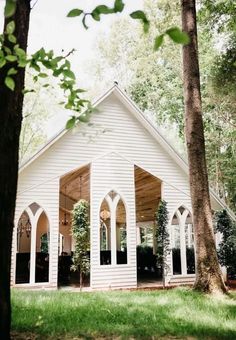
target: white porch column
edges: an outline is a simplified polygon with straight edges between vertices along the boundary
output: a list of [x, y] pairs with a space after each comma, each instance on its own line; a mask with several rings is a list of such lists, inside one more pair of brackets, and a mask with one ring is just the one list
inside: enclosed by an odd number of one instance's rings
[[32, 214], [31, 209], [28, 209], [26, 210], [30, 218], [32, 224], [31, 231], [31, 242], [30, 261], [30, 284], [34, 284], [35, 283], [36, 263], [36, 245], [37, 239], [36, 241], [37, 230], [37, 226], [39, 218], [43, 211], [43, 209], [41, 208], [39, 208], [35, 216]]

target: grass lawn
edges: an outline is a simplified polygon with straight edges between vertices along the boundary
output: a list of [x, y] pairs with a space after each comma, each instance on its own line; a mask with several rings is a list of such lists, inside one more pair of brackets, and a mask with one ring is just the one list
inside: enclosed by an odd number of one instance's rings
[[[192, 338], [203, 339], [236, 339], [236, 293], [227, 297], [217, 298], [202, 295], [185, 288], [177, 288], [172, 290], [162, 291], [119, 291], [80, 293], [61, 291], [48, 292], [13, 290], [12, 295], [13, 314], [12, 326], [13, 332], [22, 333], [28, 332], [37, 335], [34, 339], [91, 339], [106, 338], [111, 339], [115, 338], [124, 339], [157, 339], [162, 338], [167, 339], [171, 338], [178, 339]], [[13, 338], [17, 338], [16, 333]]]

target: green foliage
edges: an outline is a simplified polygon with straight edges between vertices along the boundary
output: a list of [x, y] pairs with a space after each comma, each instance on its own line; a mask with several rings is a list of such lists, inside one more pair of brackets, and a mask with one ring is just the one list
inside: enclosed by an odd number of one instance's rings
[[172, 27], [166, 31], [166, 33], [175, 43], [182, 44], [187, 44], [191, 41], [190, 40], [188, 36], [187, 33], [183, 32], [177, 27]]
[[93, 20], [98, 21], [100, 21], [102, 13], [104, 15], [118, 13], [118, 12], [122, 12], [124, 8], [124, 2], [121, 0], [115, 0], [114, 3], [114, 7], [109, 7], [105, 5], [99, 5], [93, 9], [94, 10], [90, 13], [87, 13], [80, 9], [74, 9], [70, 11], [67, 15], [67, 17], [77, 17], [81, 15], [83, 16], [82, 19], [82, 23], [85, 29], [88, 29], [88, 27], [86, 23], [86, 19], [88, 15], [89, 16], [93, 18]]
[[131, 18], [134, 19], [138, 19], [142, 21], [144, 29], [144, 32], [147, 33], [149, 31], [150, 23], [148, 19], [147, 18], [146, 14], [142, 11], [138, 10], [139, 11], [132, 12], [130, 15]]
[[5, 84], [9, 89], [13, 91], [15, 87], [15, 82], [12, 77], [8, 76], [5, 78]]
[[210, 0], [201, 0], [201, 7], [199, 15], [200, 19], [207, 25], [212, 29], [217, 29], [218, 32], [231, 31], [236, 31], [236, 15], [235, 17], [236, 9], [236, 5], [235, 0], [224, 0], [220, 1]]
[[74, 240], [75, 244], [75, 249], [72, 258], [73, 263], [71, 267], [73, 271], [79, 270], [81, 274], [88, 274], [90, 266], [89, 262], [88, 251], [90, 245], [89, 236], [89, 205], [87, 201], [81, 199], [81, 200], [74, 205], [73, 213], [72, 228], [72, 236]]
[[164, 38], [164, 34], [162, 34], [160, 35], [155, 38], [154, 45], [154, 50], [156, 51], [160, 48], [163, 43]]
[[214, 216], [216, 231], [222, 234], [222, 239], [219, 245], [218, 255], [220, 263], [227, 268], [227, 274], [232, 277], [236, 277], [236, 223], [232, 221], [226, 210], [216, 212]]
[[[14, 21], [10, 21], [6, 27], [4, 34], [0, 36], [0, 69], [4, 67], [9, 67], [5, 81], [5, 85], [13, 92], [15, 88], [15, 82], [14, 78], [17, 73], [19, 68], [24, 68], [27, 66], [34, 71], [34, 81], [36, 82], [40, 79], [47, 79], [50, 74], [58, 80], [58, 84], [64, 93], [66, 99], [63, 103], [65, 108], [76, 112], [69, 124], [70, 125], [73, 120], [74, 125], [82, 121], [88, 121], [89, 116], [87, 112], [91, 112], [91, 105], [89, 105], [89, 101], [81, 98], [81, 93], [85, 91], [77, 87], [76, 84], [76, 77], [71, 68], [71, 64], [67, 58], [74, 50], [70, 51], [67, 56], [55, 56], [53, 51], [51, 50], [47, 52], [43, 47], [31, 56], [27, 56], [24, 50], [20, 48], [15, 36], [13, 34], [15, 30], [15, 25]], [[87, 109], [85, 116], [79, 118], [78, 116], [82, 110], [80, 109]], [[48, 81], [41, 86], [47, 87], [49, 86]], [[6, 44], [6, 38], [10, 43]], [[24, 94], [30, 91], [24, 90]]]
[[70, 11], [67, 15], [67, 17], [75, 17], [80, 16], [83, 12], [83, 10], [79, 9], [74, 9]]
[[46, 142], [47, 138], [46, 134], [45, 127], [49, 119], [52, 115], [58, 111], [58, 104], [57, 106], [58, 99], [56, 95], [58, 96], [58, 92], [56, 88], [54, 91], [52, 80], [50, 80], [49, 86], [45, 88], [44, 85], [44, 78], [40, 79], [36, 82], [33, 81], [33, 75], [32, 70], [26, 73], [25, 84], [26, 88], [24, 92], [25, 96], [24, 97], [23, 118], [21, 130], [20, 141], [19, 160], [21, 164], [31, 157], [39, 148], [41, 146]]
[[169, 269], [169, 267], [167, 263], [167, 256], [170, 252], [170, 245], [169, 234], [167, 229], [168, 221], [168, 214], [167, 205], [166, 201], [162, 200], [161, 200], [158, 207], [156, 214], [156, 221], [157, 225], [156, 234], [156, 248], [157, 266], [162, 269], [161, 270], [163, 275], [163, 281], [164, 283], [164, 278], [166, 274]]
[[16, 0], [6, 0], [6, 3], [4, 13], [5, 17], [8, 18], [14, 15], [14, 14], [16, 10]]
[[[95, 8], [91, 13], [86, 13], [80, 9], [74, 9], [70, 11], [67, 15], [69, 17], [75, 17], [83, 15], [82, 22], [83, 26], [88, 29], [86, 22], [86, 16], [90, 16], [96, 21], [100, 21], [101, 17], [100, 18], [101, 14], [106, 14], [104, 15], [117, 13], [123, 11], [125, 5], [122, 0], [115, 0], [114, 7], [109, 7], [105, 5], [100, 5]], [[155, 51], [162, 45], [163, 41], [163, 37], [165, 34], [169, 36], [172, 41], [179, 44], [189, 44], [189, 38], [187, 34], [183, 32], [177, 27], [172, 27], [160, 35], [155, 37], [154, 42], [154, 49]], [[150, 26], [150, 21], [147, 17], [146, 13], [141, 10], [137, 10], [129, 14], [132, 19], [138, 20], [142, 21], [144, 33], [148, 33]]]

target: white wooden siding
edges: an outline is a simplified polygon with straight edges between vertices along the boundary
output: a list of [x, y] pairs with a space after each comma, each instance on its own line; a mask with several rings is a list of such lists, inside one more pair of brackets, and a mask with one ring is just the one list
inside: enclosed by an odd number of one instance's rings
[[[136, 287], [137, 283], [136, 268], [136, 228], [134, 178], [134, 166], [130, 163], [115, 153], [111, 153], [93, 162], [91, 175], [91, 196], [92, 198], [91, 205], [91, 287], [94, 288], [105, 287], [109, 288], [120, 287]], [[127, 265], [100, 265], [100, 237], [99, 233], [100, 227], [100, 207], [105, 196], [112, 190], [116, 191], [121, 197], [125, 205], [127, 221]]]
[[[75, 131], [69, 131], [65, 134], [27, 167], [23, 170], [19, 177], [16, 216], [16, 222], [22, 212], [31, 202], [36, 202], [48, 212], [51, 231], [51, 266], [50, 284], [56, 285], [57, 279], [57, 267], [58, 255], [57, 251], [58, 239], [59, 203], [59, 180], [62, 175], [86, 164], [92, 163], [92, 180], [91, 199], [93, 207], [93, 222], [98, 209], [96, 205], [104, 192], [104, 188], [111, 189], [110, 185], [114, 183], [124, 192], [130, 205], [130, 219], [134, 219], [134, 191], [133, 164], [137, 165], [163, 181], [163, 197], [168, 203], [168, 209], [171, 216], [175, 209], [183, 203], [190, 208], [189, 186], [187, 176], [180, 167], [154, 138], [121, 102], [113, 92], [112, 94], [99, 105], [99, 112], [94, 114], [91, 121], [94, 126], [82, 125]], [[136, 273], [133, 269], [120, 267], [120, 272], [114, 272], [114, 278], [113, 285], [117, 281], [117, 286], [134, 285]], [[94, 277], [96, 286], [108, 284], [107, 276], [102, 274], [108, 270], [104, 265], [103, 273], [96, 267], [92, 268], [92, 286]], [[12, 278], [14, 283], [15, 262], [16, 240], [13, 247], [13, 255]], [[92, 264], [95, 265], [98, 250], [95, 246], [92, 250]], [[131, 257], [132, 268], [136, 258], [136, 244]], [[130, 239], [134, 248], [134, 233]], [[93, 233], [93, 244], [96, 244], [96, 235]], [[113, 153], [112, 159], [103, 155]], [[124, 282], [118, 277], [126, 277]], [[105, 177], [101, 171], [105, 172]], [[128, 275], [123, 275], [126, 271]]]

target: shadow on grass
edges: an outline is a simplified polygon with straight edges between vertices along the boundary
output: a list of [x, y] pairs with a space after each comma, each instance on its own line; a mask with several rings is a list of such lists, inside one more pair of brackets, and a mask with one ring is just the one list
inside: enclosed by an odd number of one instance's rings
[[218, 339], [236, 339], [236, 295], [217, 299], [197, 293], [187, 289], [176, 289], [167, 291], [135, 292], [122, 291], [94, 293], [46, 292], [31, 292], [13, 291], [13, 320], [12, 324], [13, 330], [20, 332], [29, 331], [36, 334], [53, 337], [70, 335], [80, 337], [84, 339], [95, 339], [99, 337], [120, 337], [124, 339], [132, 337], [139, 339], [148, 339], [153, 337], [172, 336], [183, 338], [191, 336], [203, 339], [209, 338]]

